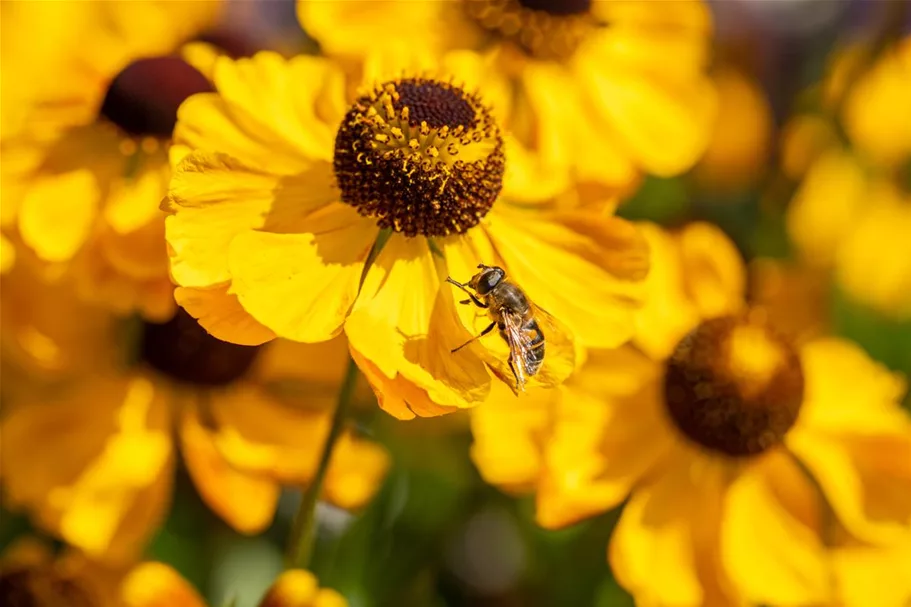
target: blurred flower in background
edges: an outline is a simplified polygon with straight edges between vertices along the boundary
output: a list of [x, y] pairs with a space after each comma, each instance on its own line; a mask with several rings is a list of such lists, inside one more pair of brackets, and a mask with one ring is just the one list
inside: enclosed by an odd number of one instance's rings
[[[199, 607], [771, 605], [907, 607], [911, 602], [911, 424], [907, 379], [911, 369], [911, 46], [908, 2], [549, 0], [239, 0], [3, 1], [0, 13], [0, 603], [26, 606]], [[503, 267], [514, 331], [484, 281], [469, 283], [481, 264]], [[544, 363], [521, 391], [511, 368], [529, 347]]]

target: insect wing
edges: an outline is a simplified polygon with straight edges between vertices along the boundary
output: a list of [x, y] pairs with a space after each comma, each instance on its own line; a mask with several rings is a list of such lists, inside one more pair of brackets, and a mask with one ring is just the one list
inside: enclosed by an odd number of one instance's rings
[[507, 310], [501, 310], [501, 317], [504, 326], [503, 333], [509, 346], [510, 354], [509, 358], [519, 391], [523, 391], [528, 375], [527, 362], [530, 344], [530, 338], [522, 328], [522, 317]]
[[532, 303], [535, 319], [545, 339], [545, 354], [542, 368], [534, 377], [534, 383], [549, 386], [559, 385], [571, 375], [576, 365], [575, 347], [569, 330], [559, 321], [543, 308]]

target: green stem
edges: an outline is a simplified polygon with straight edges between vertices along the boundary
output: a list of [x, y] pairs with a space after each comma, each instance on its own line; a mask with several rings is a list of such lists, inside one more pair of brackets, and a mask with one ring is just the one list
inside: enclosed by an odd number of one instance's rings
[[329, 432], [326, 439], [315, 476], [304, 492], [294, 520], [286, 551], [286, 568], [308, 568], [312, 557], [316, 532], [316, 508], [336, 443], [344, 427], [354, 392], [358, 369], [354, 361], [349, 356], [347, 368], [339, 393]]

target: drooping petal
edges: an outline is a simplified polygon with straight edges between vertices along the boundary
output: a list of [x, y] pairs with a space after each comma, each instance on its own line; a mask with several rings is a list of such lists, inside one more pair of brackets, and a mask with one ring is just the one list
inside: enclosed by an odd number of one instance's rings
[[819, 533], [819, 516], [822, 506], [818, 495], [795, 462], [780, 450], [765, 455], [763, 459], [744, 469], [733, 482], [728, 494], [722, 519], [722, 547], [725, 566], [738, 587], [755, 603], [776, 604], [829, 604], [832, 588], [825, 553]]
[[358, 289], [366, 260], [379, 230], [372, 221], [360, 216], [355, 209], [342, 203], [334, 203], [311, 213], [302, 223], [298, 233], [278, 233], [262, 231], [247, 231], [235, 237], [231, 243], [228, 262], [233, 281], [231, 291], [236, 294], [242, 306], [258, 321], [280, 336], [297, 341], [310, 342], [325, 341], [338, 334], [358, 294]]
[[254, 319], [238, 302], [236, 295], [228, 292], [228, 287], [223, 285], [207, 289], [199, 289], [179, 287], [174, 291], [174, 296], [178, 304], [197, 320], [201, 326], [214, 336], [229, 342], [244, 345], [259, 345], [276, 338], [275, 333]]
[[[317, 469], [331, 421], [330, 417], [338, 389], [327, 385], [325, 391], [310, 387], [311, 398], [295, 393], [292, 399], [249, 386], [239, 386], [211, 403], [211, 414], [215, 424], [213, 440], [219, 452], [229, 465], [241, 472], [287, 485], [306, 485], [312, 480]], [[335, 446], [324, 489], [330, 501], [344, 508], [359, 508], [373, 496], [384, 476], [389, 464], [388, 456], [381, 447], [345, 432]]]
[[167, 564], [156, 562], [147, 562], [139, 565], [130, 572], [122, 583], [120, 597], [126, 607], [206, 607], [206, 603], [196, 589], [178, 573]]
[[[36, 524], [97, 559], [122, 561], [136, 556], [164, 513], [170, 491], [172, 452], [168, 431], [168, 410], [161, 396], [147, 379], [139, 376], [130, 378], [96, 378], [58, 400], [18, 407], [2, 420], [3, 454], [2, 459], [4, 486], [11, 502], [27, 509], [33, 514]], [[46, 443], [53, 436], [53, 448], [35, 450], [33, 445]]]
[[377, 383], [378, 378], [367, 373], [376, 392], [381, 387], [394, 389], [403, 380], [415, 385], [407, 394], [384, 395], [393, 402], [411, 399], [424, 393], [436, 409], [469, 407], [482, 402], [489, 391], [490, 377], [481, 360], [469, 352], [462, 356], [453, 355], [450, 350], [472, 337], [457, 320], [450, 295], [440, 285], [439, 270], [425, 239], [409, 239], [395, 233], [388, 241], [368, 272], [356, 304], [345, 325], [352, 351], [362, 358], [369, 360], [385, 379]]
[[649, 470], [666, 455], [675, 439], [662, 411], [659, 376], [660, 367], [632, 348], [623, 348], [612, 351], [593, 351], [586, 363], [563, 389], [563, 394], [553, 413], [552, 427], [545, 451], [545, 465], [537, 499], [537, 521], [547, 528], [562, 527], [607, 511], [623, 501]]
[[180, 421], [180, 432], [181, 448], [189, 473], [204, 501], [229, 524], [239, 532], [251, 534], [260, 532], [271, 523], [277, 505], [280, 489], [275, 481], [264, 477], [251, 475], [233, 468], [217, 449], [213, 432], [202, 424], [198, 407], [205, 406], [185, 401], [184, 412]]
[[589, 347], [616, 347], [629, 339], [633, 331], [633, 314], [642, 293], [641, 282], [648, 270], [648, 257], [645, 242], [633, 225], [620, 219], [593, 213], [560, 213], [544, 217], [502, 212], [489, 214], [485, 228], [510, 278], [524, 290], [532, 300], [569, 328], [576, 340]]
[[681, 449], [669, 459], [665, 468], [655, 477], [636, 490], [624, 508], [610, 544], [609, 553], [611, 565], [619, 582], [644, 604], [691, 605], [711, 604], [711, 598], [721, 582], [704, 576], [718, 573], [715, 569], [705, 567], [719, 550], [718, 542], [712, 543], [712, 528], [717, 526], [717, 518], [724, 489], [722, 478], [723, 467], [718, 463], [703, 458], [688, 450]]

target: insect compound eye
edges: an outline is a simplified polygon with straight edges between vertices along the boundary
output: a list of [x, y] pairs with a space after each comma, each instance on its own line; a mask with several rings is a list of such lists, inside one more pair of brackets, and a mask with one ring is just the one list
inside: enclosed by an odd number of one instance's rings
[[504, 274], [502, 270], [498, 268], [491, 268], [485, 270], [479, 275], [477, 283], [477, 290], [480, 295], [485, 295], [491, 291], [496, 285], [500, 283], [503, 278]]

